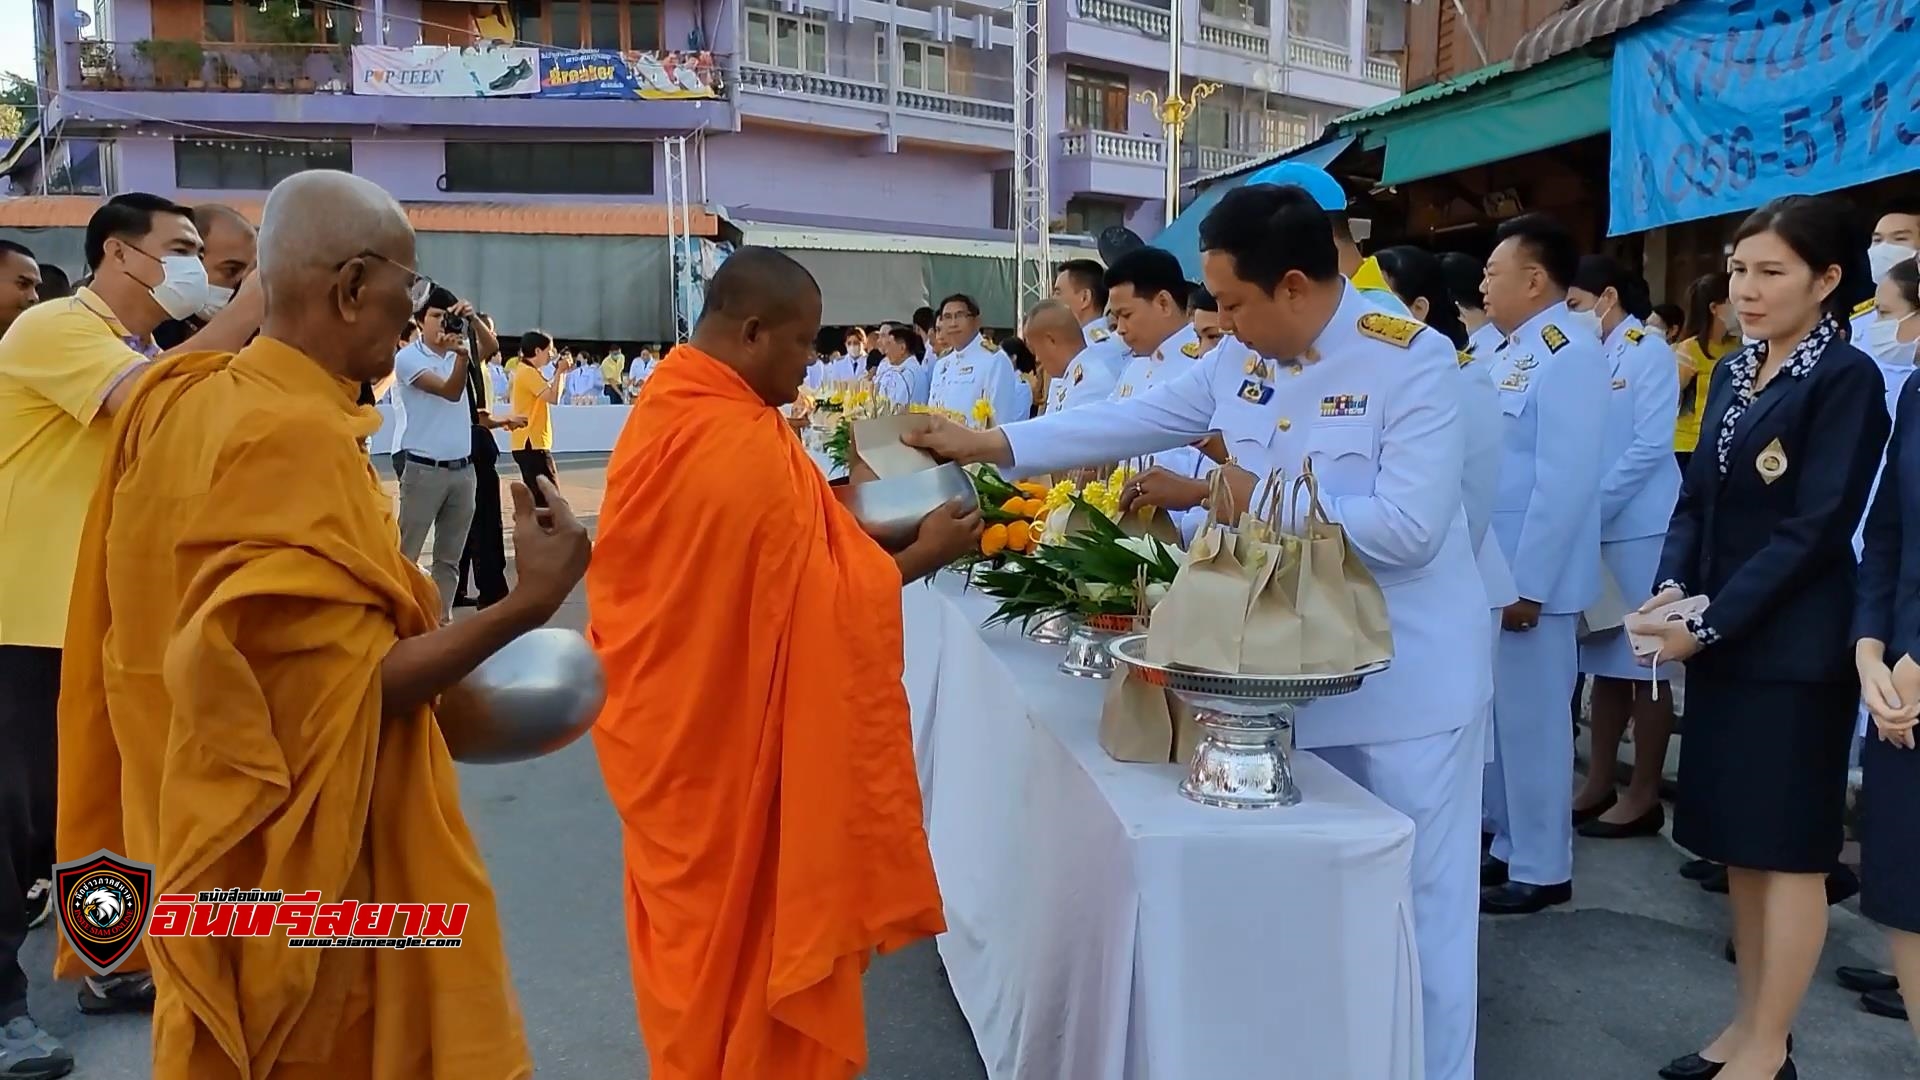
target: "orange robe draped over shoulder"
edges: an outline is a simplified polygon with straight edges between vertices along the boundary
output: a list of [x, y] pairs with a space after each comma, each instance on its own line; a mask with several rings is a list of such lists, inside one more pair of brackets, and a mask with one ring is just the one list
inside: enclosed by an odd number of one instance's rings
[[[383, 720], [379, 667], [396, 640], [434, 629], [435, 588], [400, 555], [391, 507], [357, 442], [379, 425], [374, 409], [356, 407], [354, 390], [287, 345], [261, 337], [237, 355], [198, 353], [159, 363], [115, 421], [114, 445], [84, 531], [65, 651], [60, 705], [59, 856], [68, 860], [106, 848], [154, 865], [156, 894], [231, 888], [320, 891], [322, 900], [470, 904], [460, 948], [291, 948], [283, 931], [266, 938], [149, 938], [143, 944], [155, 981], [154, 1080], [520, 1080], [533, 1072], [508, 974], [491, 887], [459, 809], [454, 768], [429, 710]], [[78, 958], [63, 948], [58, 973], [83, 974]]]
[[854, 1077], [866, 1061], [860, 980], [871, 955], [944, 930], [921, 810], [902, 675], [901, 581], [893, 559], [860, 530], [784, 421], [728, 365], [684, 345], [661, 362], [644, 389], [611, 458], [594, 563], [587, 574], [591, 638], [609, 675], [609, 700], [594, 732], [601, 768], [623, 825], [629, 941], [639, 1017], [655, 1080], [809, 1080]]

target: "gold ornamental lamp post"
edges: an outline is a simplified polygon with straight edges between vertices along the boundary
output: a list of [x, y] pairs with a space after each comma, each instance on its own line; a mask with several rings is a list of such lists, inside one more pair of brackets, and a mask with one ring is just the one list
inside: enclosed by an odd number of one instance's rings
[[1200, 103], [1221, 88], [1221, 84], [1210, 82], [1198, 82], [1183, 96], [1177, 90], [1177, 71], [1170, 76], [1169, 93], [1164, 99], [1154, 90], [1142, 90], [1135, 95], [1135, 100], [1148, 105], [1155, 111], [1166, 132], [1165, 142], [1167, 155], [1166, 173], [1165, 222], [1170, 225], [1179, 212], [1180, 171], [1180, 149], [1182, 132]]

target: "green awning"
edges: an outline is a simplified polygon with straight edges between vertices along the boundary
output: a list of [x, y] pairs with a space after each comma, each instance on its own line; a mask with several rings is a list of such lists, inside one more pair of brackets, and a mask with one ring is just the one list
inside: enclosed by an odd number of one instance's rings
[[1611, 62], [1607, 57], [1573, 53], [1518, 73], [1503, 62], [1336, 120], [1342, 131], [1360, 132], [1364, 148], [1386, 150], [1380, 184], [1391, 185], [1441, 175], [1558, 146], [1604, 132], [1609, 126]]

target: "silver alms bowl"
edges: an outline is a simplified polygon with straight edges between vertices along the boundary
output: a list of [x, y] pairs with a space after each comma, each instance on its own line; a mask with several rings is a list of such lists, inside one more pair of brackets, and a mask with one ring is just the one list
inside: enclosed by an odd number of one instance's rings
[[606, 678], [598, 658], [582, 635], [570, 629], [550, 628], [532, 630], [506, 645], [443, 695], [435, 713], [446, 745], [454, 759], [467, 763], [496, 764], [520, 761], [552, 753], [573, 742], [591, 728], [606, 700]]
[[914, 539], [921, 521], [930, 513], [952, 500], [959, 499], [966, 511], [978, 508], [978, 498], [971, 479], [959, 464], [943, 463], [933, 468], [891, 478], [848, 485], [835, 489], [837, 496], [867, 533], [888, 550], [900, 550]]

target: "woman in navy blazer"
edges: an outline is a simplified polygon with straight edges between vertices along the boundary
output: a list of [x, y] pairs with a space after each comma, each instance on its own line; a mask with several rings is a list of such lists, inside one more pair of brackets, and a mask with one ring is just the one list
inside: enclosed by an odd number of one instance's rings
[[[1920, 381], [1909, 379], [1897, 394], [1895, 425], [1878, 491], [1866, 522], [1855, 618], [1855, 660], [1863, 700], [1877, 730], [1860, 752], [1864, 778], [1861, 794], [1862, 912], [1886, 928], [1901, 988], [1920, 987], [1920, 755], [1915, 752], [1915, 721], [1920, 715]], [[1920, 1022], [1910, 1006], [1907, 1014], [1920, 1035]]]
[[1852, 535], [1864, 509], [1889, 429], [1882, 379], [1872, 360], [1845, 342], [1846, 313], [1853, 294], [1866, 292], [1865, 236], [1844, 204], [1826, 198], [1795, 196], [1772, 201], [1741, 224], [1730, 261], [1730, 298], [1752, 346], [1719, 364], [1712, 378], [1699, 447], [1689, 464], [1664, 546], [1659, 591], [1643, 612], [1692, 594], [1710, 598], [1704, 613], [1662, 631], [1659, 659], [1687, 662], [1687, 703], [1673, 839], [1696, 854], [1728, 866], [1740, 995], [1734, 1020], [1711, 1043], [1661, 1069], [1662, 1077], [1752, 1080], [1797, 1076], [1786, 1041], [1827, 935], [1826, 873], [1835, 865], [1842, 842], [1848, 757], [1858, 698], [1850, 653], [1855, 581]]

